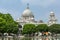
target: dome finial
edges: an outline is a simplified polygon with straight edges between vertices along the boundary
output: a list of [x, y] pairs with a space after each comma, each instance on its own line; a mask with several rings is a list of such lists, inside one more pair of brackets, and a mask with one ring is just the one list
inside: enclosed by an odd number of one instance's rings
[[27, 3], [27, 9], [29, 9], [29, 3]]

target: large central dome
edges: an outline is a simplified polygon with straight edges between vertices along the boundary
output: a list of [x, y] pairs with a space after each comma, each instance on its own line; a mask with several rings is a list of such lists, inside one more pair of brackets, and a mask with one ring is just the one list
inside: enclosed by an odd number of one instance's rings
[[26, 11], [25, 9], [22, 15], [23, 16], [33, 16], [33, 15], [30, 9], [26, 9]]
[[32, 13], [31, 9], [30, 11], [28, 4], [27, 7], [24, 11], [22, 15], [23, 17], [27, 17], [32, 16], [30, 17], [34, 16]]

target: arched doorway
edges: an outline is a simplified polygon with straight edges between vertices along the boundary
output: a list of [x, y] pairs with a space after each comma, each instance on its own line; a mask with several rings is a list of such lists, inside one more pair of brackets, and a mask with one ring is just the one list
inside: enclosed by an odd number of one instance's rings
[[22, 25], [18, 25], [19, 29], [18, 34], [21, 35], [22, 31]]
[[22, 25], [18, 25], [19, 28], [22, 28]]

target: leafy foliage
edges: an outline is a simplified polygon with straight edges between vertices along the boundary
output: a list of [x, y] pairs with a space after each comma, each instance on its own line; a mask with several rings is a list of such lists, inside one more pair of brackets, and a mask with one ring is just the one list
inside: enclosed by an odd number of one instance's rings
[[33, 24], [25, 24], [23, 30], [23, 34], [31, 34], [36, 32], [35, 28], [37, 27]]
[[49, 27], [49, 31], [53, 33], [60, 33], [60, 24], [54, 24]]
[[18, 25], [17, 27], [18, 23], [15, 22], [10, 14], [6, 14], [0, 13], [0, 33], [7, 33], [5, 32], [10, 33], [17, 33], [18, 31]]
[[47, 32], [48, 30], [48, 26], [45, 24], [41, 24], [37, 25], [37, 31], [42, 32]]

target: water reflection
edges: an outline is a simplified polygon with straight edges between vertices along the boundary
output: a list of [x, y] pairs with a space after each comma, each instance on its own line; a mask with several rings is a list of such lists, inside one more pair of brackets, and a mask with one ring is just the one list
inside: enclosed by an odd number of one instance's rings
[[60, 38], [58, 37], [50, 37], [52, 36], [48, 37], [27, 37], [23, 38], [19, 37], [15, 37], [9, 36], [10, 37], [5, 37], [2, 39], [2, 37], [0, 37], [0, 40], [56, 40], [60, 40]]

